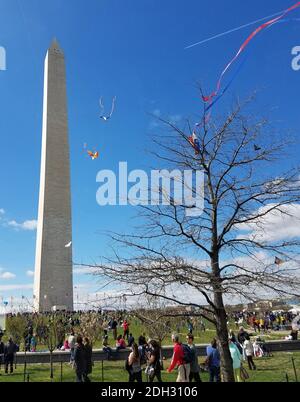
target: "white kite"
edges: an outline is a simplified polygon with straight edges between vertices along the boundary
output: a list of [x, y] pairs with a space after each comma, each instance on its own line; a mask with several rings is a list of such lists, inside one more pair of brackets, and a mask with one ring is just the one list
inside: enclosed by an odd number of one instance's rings
[[103, 97], [101, 97], [99, 101], [100, 107], [102, 111], [102, 115], [100, 117], [102, 120], [107, 121], [111, 118], [114, 111], [115, 106], [116, 96], [115, 96], [112, 101], [112, 104], [110, 113], [107, 115], [105, 115], [105, 108], [103, 102]]

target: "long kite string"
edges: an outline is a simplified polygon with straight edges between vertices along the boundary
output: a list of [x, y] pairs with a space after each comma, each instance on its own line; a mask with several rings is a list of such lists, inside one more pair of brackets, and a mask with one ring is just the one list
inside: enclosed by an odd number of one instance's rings
[[[229, 82], [228, 83], [219, 96], [217, 96], [215, 100], [211, 99], [210, 103], [205, 107], [205, 114], [220, 100], [230, 87], [235, 79], [238, 75], [245, 63], [248, 58], [248, 56], [243, 59], [236, 71]], [[277, 21], [276, 23], [283, 23], [292, 21], [296, 21], [299, 22], [300, 20], [300, 18], [288, 18], [290, 19], [285, 19]], [[268, 29], [272, 27], [270, 26], [269, 26]]]
[[220, 90], [222, 82], [224, 76], [231, 66], [238, 58], [243, 51], [244, 51], [247, 46], [256, 35], [263, 30], [276, 23], [280, 20], [284, 18], [287, 14], [296, 9], [300, 7], [300, 1], [295, 4], [286, 10], [279, 16], [270, 20], [256, 28], [243, 43], [236, 54], [231, 61], [227, 64], [225, 68], [222, 72], [217, 83], [216, 90], [209, 95], [207, 96], [202, 96], [203, 101], [206, 102], [212, 102], [212, 99], [217, 96]]

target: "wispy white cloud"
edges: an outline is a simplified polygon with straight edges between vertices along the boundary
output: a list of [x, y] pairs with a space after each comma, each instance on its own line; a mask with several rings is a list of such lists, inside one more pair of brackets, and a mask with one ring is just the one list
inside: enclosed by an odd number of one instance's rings
[[5, 271], [1, 266], [0, 268], [0, 279], [8, 280], [13, 279], [17, 276], [15, 274], [8, 271]]
[[34, 220], [26, 220], [23, 222], [18, 222], [15, 220], [8, 220], [6, 216], [5, 218], [4, 215], [6, 215], [6, 211], [2, 208], [0, 208], [0, 220], [2, 220], [2, 225], [7, 227], [7, 226], [15, 228], [16, 230], [33, 231], [37, 229], [37, 220], [33, 219]]
[[14, 228], [18, 230], [32, 231], [36, 230], [37, 226], [37, 220], [27, 220], [21, 223], [19, 223], [14, 220], [7, 222], [8, 226], [9, 226]]
[[7, 272], [0, 273], [0, 279], [8, 280], [13, 279], [17, 276], [13, 273], [6, 271]]
[[28, 277], [33, 277], [34, 275], [34, 271], [30, 270], [28, 270], [27, 269], [26, 274]]
[[150, 128], [154, 128], [162, 126], [162, 122], [158, 119], [163, 117], [164, 119], [165, 120], [174, 125], [178, 124], [181, 120], [182, 122], [183, 116], [180, 114], [174, 114], [163, 116], [161, 110], [159, 109], [154, 109], [151, 114], [152, 114], [154, 118], [153, 119], [150, 123]]
[[173, 114], [175, 115], [170, 115], [168, 120], [169, 120], [170, 123], [175, 124], [179, 123], [183, 118], [183, 116], [179, 114]]
[[[237, 229], [247, 233], [239, 235], [239, 237], [255, 239], [262, 242], [270, 242], [288, 240], [300, 237], [300, 204], [294, 204], [290, 205], [287, 205], [280, 208], [282, 212], [278, 210], [274, 210], [266, 215], [266, 216], [250, 223], [237, 225]], [[252, 215], [262, 214], [270, 209], [274, 205], [270, 204], [261, 208]]]
[[100, 270], [94, 267], [76, 266], [73, 269], [73, 273], [79, 275], [89, 274], [90, 275], [95, 273]]
[[33, 289], [33, 284], [12, 284], [8, 285], [0, 285], [0, 291], [2, 292], [9, 291], [26, 290]]

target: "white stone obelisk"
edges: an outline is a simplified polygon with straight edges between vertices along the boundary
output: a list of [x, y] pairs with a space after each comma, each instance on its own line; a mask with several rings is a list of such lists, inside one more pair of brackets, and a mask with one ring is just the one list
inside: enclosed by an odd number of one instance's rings
[[66, 79], [64, 55], [55, 39], [46, 55], [44, 77], [43, 125], [39, 203], [35, 266], [34, 293], [35, 308], [40, 312], [52, 310], [55, 305], [58, 309], [64, 307], [71, 311], [73, 310], [72, 247], [70, 243], [72, 239], [70, 179], [70, 166], [67, 113]]

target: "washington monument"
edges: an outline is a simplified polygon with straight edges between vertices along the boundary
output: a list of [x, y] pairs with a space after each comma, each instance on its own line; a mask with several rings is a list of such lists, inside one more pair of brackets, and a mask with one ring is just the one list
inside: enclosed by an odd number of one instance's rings
[[52, 310], [54, 306], [72, 311], [73, 307], [72, 251], [71, 243], [72, 239], [71, 208], [69, 143], [68, 138], [67, 104], [66, 93], [66, 80], [64, 54], [55, 39], [46, 54], [44, 76], [43, 122], [39, 203], [35, 266], [34, 291], [35, 308], [40, 312]]

